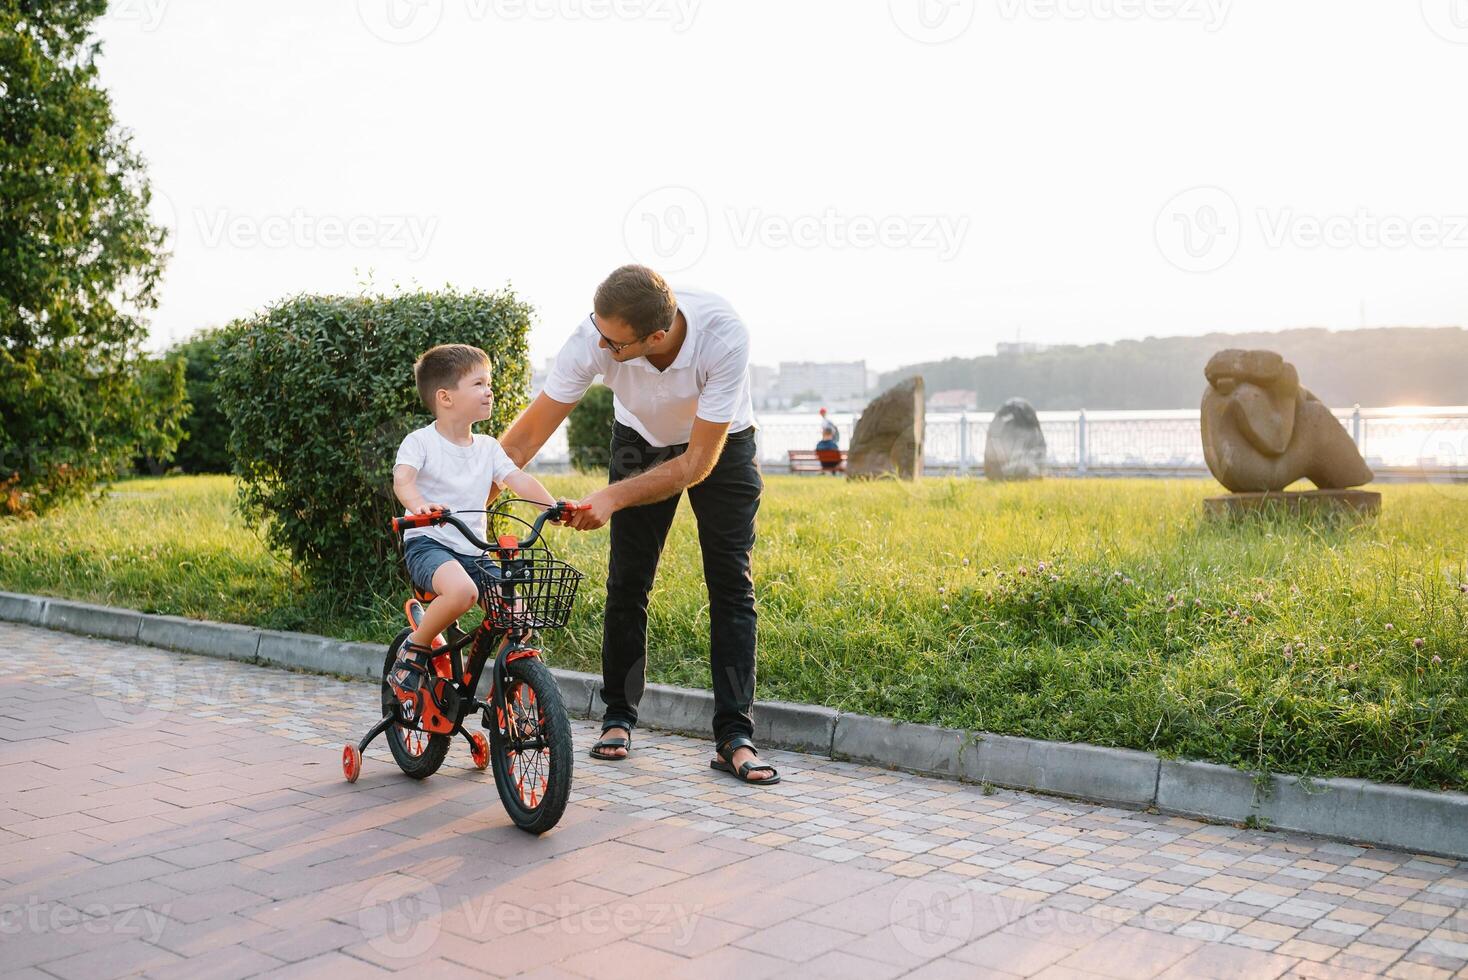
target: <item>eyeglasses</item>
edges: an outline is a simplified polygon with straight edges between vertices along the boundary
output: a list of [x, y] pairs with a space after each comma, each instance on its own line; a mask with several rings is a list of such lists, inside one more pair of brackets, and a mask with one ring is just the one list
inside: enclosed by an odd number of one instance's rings
[[630, 342], [619, 344], [614, 342], [601, 331], [594, 312], [589, 315], [594, 328], [599, 334], [609, 350], [615, 354], [619, 354], [624, 350], [641, 342], [647, 338], [639, 338]]

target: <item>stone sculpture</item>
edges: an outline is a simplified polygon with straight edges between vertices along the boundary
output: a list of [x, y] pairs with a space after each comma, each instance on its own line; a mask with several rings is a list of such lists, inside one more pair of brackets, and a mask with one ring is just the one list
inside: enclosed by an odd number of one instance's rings
[[1203, 395], [1201, 417], [1202, 439], [1207, 466], [1220, 483], [1235, 493], [1279, 491], [1299, 479], [1307, 478], [1322, 490], [1338, 490], [1368, 483], [1374, 478], [1350, 436], [1328, 408], [1300, 384], [1296, 368], [1272, 351], [1230, 349], [1215, 353], [1204, 369], [1208, 384]]
[[984, 471], [987, 479], [1000, 481], [1038, 479], [1043, 475], [1046, 453], [1046, 443], [1034, 408], [1023, 398], [1012, 398], [1005, 402], [995, 415], [987, 431], [984, 454]]
[[848, 478], [872, 477], [893, 473], [904, 480], [922, 476], [925, 411], [924, 384], [921, 375], [906, 380], [884, 392], [866, 406], [857, 424], [851, 440], [846, 471]]

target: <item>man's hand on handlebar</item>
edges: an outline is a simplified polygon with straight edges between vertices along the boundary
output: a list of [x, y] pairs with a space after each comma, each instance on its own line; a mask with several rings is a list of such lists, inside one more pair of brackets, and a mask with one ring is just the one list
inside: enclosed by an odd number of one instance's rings
[[578, 511], [572, 514], [564, 523], [578, 530], [587, 531], [599, 529], [609, 521], [615, 508], [608, 492], [609, 488], [604, 488], [595, 492], [580, 502]]

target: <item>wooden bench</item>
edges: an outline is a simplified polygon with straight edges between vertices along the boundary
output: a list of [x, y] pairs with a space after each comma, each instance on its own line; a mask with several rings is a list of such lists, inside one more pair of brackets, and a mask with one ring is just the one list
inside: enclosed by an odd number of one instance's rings
[[[845, 471], [847, 452], [843, 450], [822, 449], [824, 450], [787, 450], [789, 468], [792, 473], [840, 473]], [[837, 463], [833, 470], [826, 469], [824, 464]]]

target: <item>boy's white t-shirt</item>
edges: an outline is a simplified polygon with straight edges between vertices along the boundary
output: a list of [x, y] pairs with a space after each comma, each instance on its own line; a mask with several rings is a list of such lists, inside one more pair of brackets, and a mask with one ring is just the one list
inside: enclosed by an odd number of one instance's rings
[[[475, 433], [471, 446], [459, 446], [449, 441], [431, 423], [406, 435], [397, 453], [396, 464], [410, 466], [417, 470], [417, 487], [427, 503], [443, 505], [455, 511], [484, 511], [492, 487], [519, 470], [494, 437]], [[461, 554], [478, 555], [481, 551], [469, 542], [458, 529], [449, 524], [435, 527], [414, 528], [404, 531], [405, 542], [417, 537], [429, 537]], [[484, 539], [487, 521], [485, 513], [468, 513], [461, 518], [478, 537]]]
[[598, 374], [613, 393], [615, 420], [637, 431], [653, 446], [661, 447], [688, 443], [695, 418], [730, 425], [729, 432], [738, 432], [755, 425], [749, 371], [749, 331], [730, 304], [720, 296], [702, 290], [674, 288], [674, 295], [687, 323], [687, 335], [673, 363], [661, 372], [643, 356], [619, 363], [600, 344], [600, 336], [588, 315], [560, 350], [542, 391], [553, 400], [569, 404], [579, 402]]

